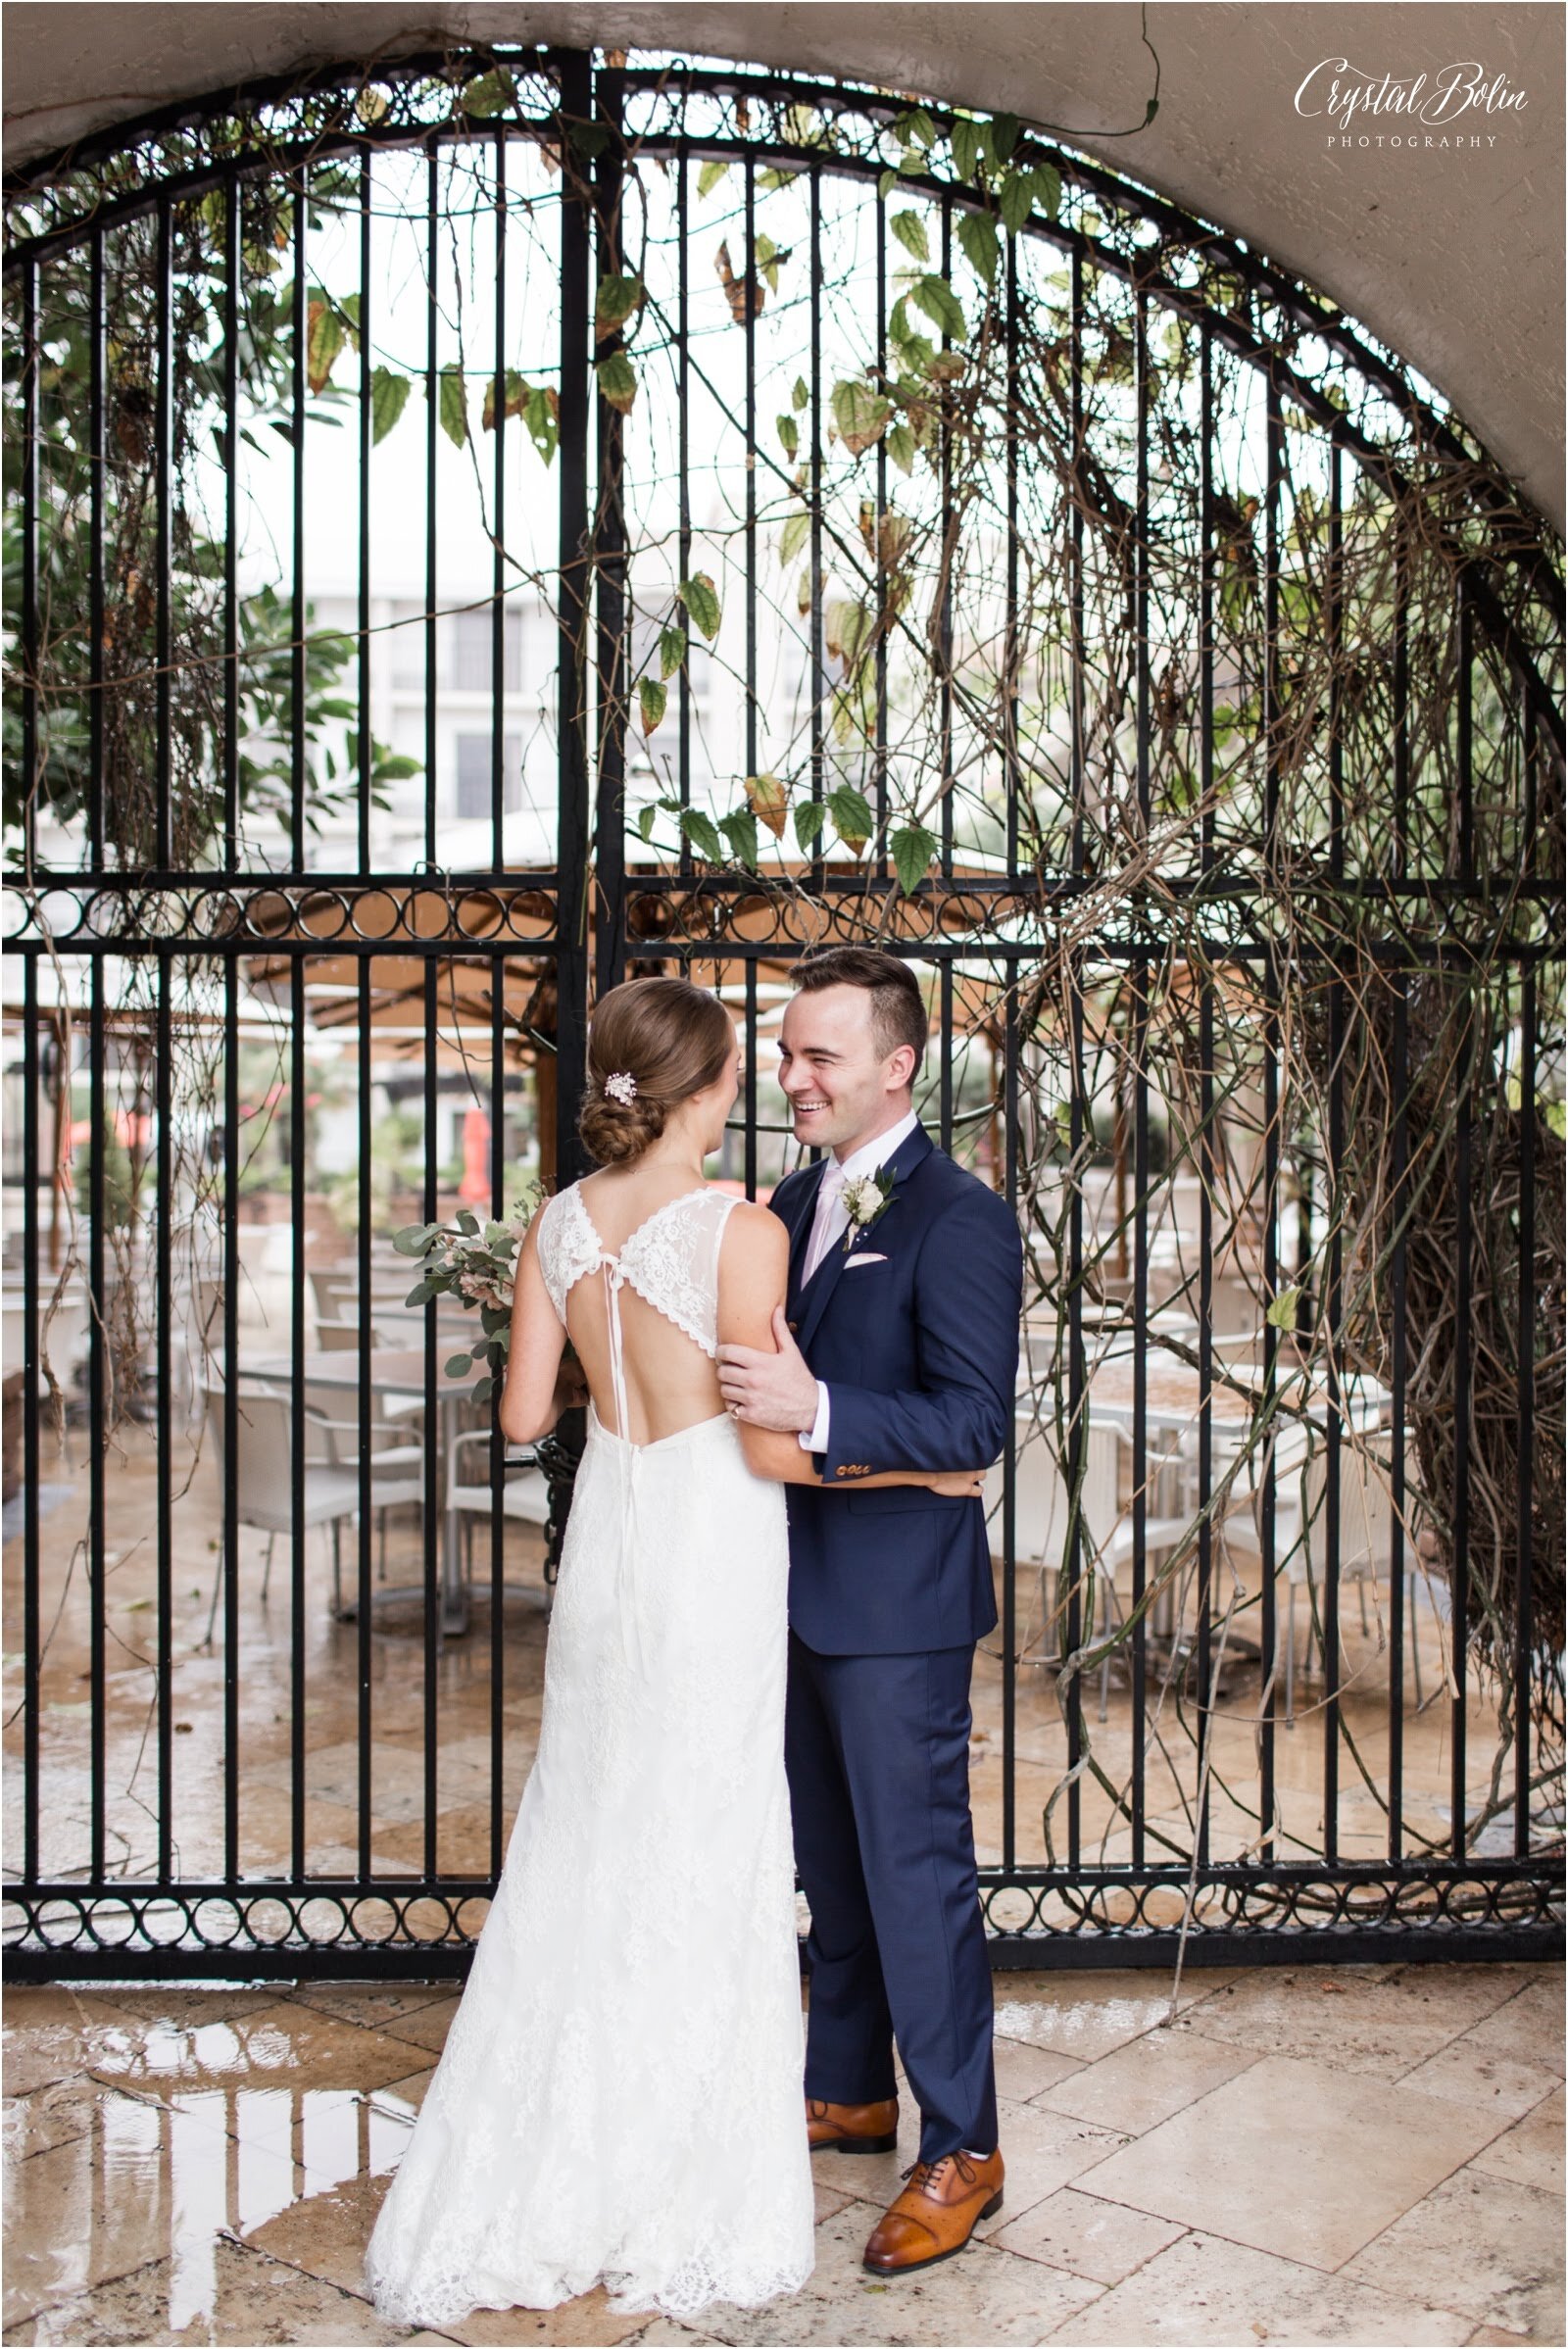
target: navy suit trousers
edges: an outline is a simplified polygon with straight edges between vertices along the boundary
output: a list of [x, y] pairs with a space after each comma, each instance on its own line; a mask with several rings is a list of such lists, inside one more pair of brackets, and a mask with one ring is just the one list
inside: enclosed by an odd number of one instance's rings
[[915, 1653], [848, 1655], [816, 1653], [791, 1632], [785, 1747], [799, 1870], [811, 1914], [806, 2094], [812, 2098], [858, 2104], [895, 2094], [894, 2040], [922, 2116], [920, 2158], [930, 2162], [963, 2148], [986, 2155], [998, 2145], [991, 1977], [979, 1899], [968, 1786], [972, 1644]]

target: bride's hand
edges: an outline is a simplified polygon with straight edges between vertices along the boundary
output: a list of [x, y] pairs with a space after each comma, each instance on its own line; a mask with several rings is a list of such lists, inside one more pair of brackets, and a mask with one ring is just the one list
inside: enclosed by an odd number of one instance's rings
[[980, 1470], [939, 1472], [928, 1479], [932, 1490], [946, 1497], [968, 1497], [980, 1495], [983, 1491], [985, 1472]]

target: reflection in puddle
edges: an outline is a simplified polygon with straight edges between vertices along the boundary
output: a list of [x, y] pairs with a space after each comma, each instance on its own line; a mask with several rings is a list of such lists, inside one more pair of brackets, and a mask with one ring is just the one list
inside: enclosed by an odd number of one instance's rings
[[[248, 2238], [293, 2205], [326, 2194], [361, 2177], [382, 2177], [394, 2168], [407, 2138], [414, 2108], [381, 2090], [375, 2101], [347, 2088], [223, 2087], [176, 2091], [165, 2101], [105, 2089], [85, 2135], [10, 2167], [8, 2230], [29, 2277], [57, 2300], [157, 2261], [169, 2260], [167, 2328], [173, 2335], [217, 2317], [219, 2244], [226, 2237]], [[220, 2059], [232, 2066], [241, 2050], [228, 2025], [214, 2025], [190, 2033], [150, 2033], [134, 2069], [140, 2074], [186, 2070], [198, 2050], [205, 2069]]]

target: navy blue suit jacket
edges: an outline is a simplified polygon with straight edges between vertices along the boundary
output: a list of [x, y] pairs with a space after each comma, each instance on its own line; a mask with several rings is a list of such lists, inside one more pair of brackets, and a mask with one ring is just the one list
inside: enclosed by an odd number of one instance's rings
[[1002, 1455], [1012, 1430], [1022, 1294], [1022, 1246], [1015, 1216], [1005, 1200], [945, 1154], [918, 1126], [890, 1160], [896, 1180], [892, 1201], [850, 1251], [836, 1241], [808, 1284], [800, 1278], [824, 1161], [784, 1178], [769, 1201], [792, 1235], [787, 1314], [809, 1368], [829, 1389], [828, 1451], [812, 1456], [831, 1490], [787, 1486], [791, 1557], [790, 1625], [808, 1647], [827, 1654], [909, 1653], [972, 1643], [998, 1623], [983, 1503], [911, 1486], [855, 1492], [858, 1478], [889, 1471], [983, 1468]]

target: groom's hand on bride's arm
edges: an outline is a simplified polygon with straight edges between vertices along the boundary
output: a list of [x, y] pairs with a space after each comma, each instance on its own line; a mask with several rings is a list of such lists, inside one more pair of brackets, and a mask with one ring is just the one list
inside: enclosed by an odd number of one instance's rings
[[799, 1434], [813, 1427], [818, 1407], [817, 1385], [791, 1334], [781, 1306], [775, 1310], [771, 1321], [778, 1350], [760, 1349], [736, 1344], [722, 1344], [718, 1349], [718, 1376], [723, 1402], [743, 1423], [777, 1432]]

